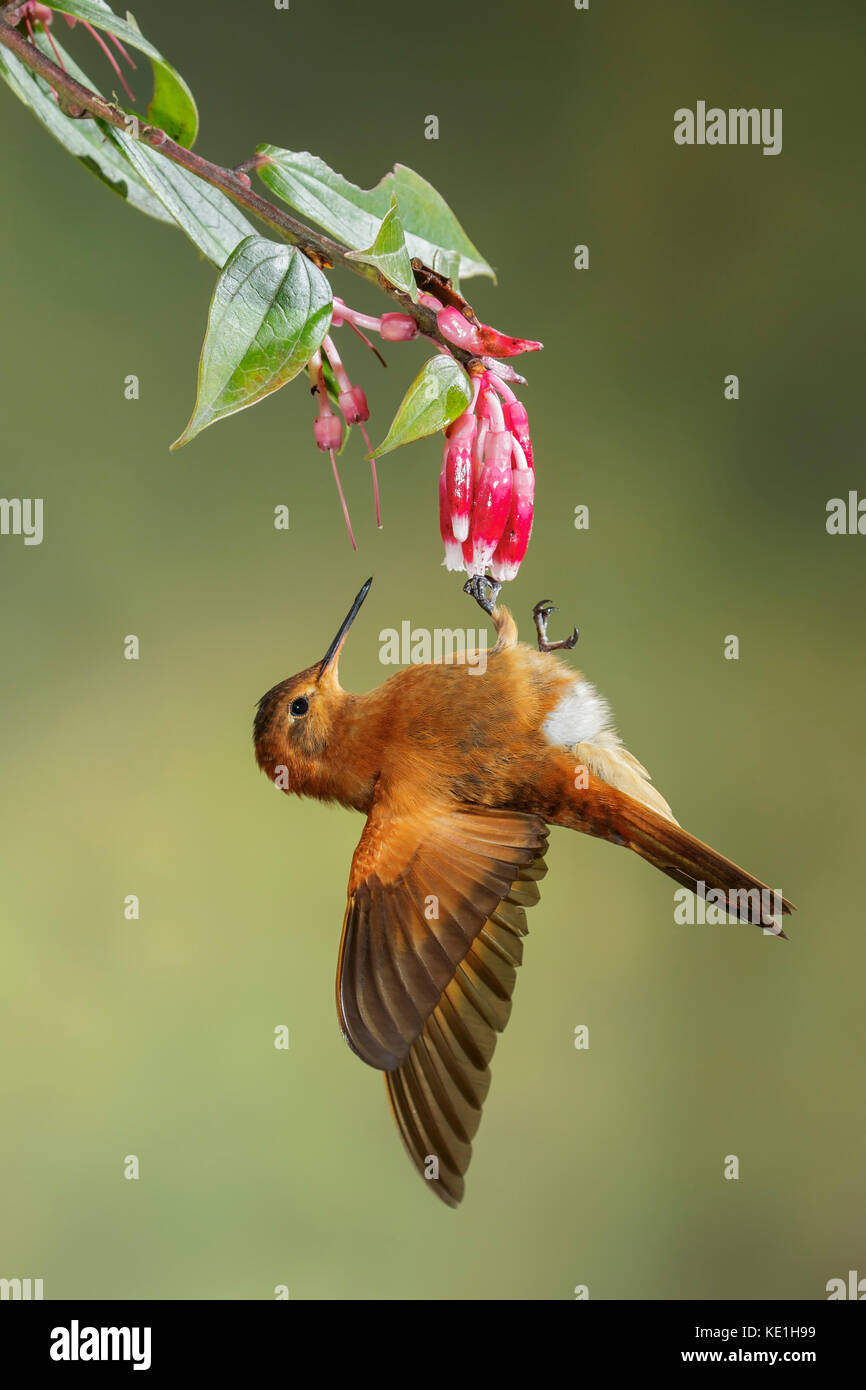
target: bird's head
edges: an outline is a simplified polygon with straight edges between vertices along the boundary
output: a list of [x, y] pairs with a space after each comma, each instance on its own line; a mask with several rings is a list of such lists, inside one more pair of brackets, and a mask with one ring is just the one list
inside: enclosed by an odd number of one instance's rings
[[369, 591], [373, 579], [368, 579], [359, 592], [323, 658], [312, 666], [274, 686], [259, 701], [254, 723], [255, 754], [258, 765], [282, 790], [323, 795], [323, 782], [336, 771], [334, 753], [340, 730], [341, 718], [352, 697], [340, 687], [338, 676], [338, 658], [349, 629]]

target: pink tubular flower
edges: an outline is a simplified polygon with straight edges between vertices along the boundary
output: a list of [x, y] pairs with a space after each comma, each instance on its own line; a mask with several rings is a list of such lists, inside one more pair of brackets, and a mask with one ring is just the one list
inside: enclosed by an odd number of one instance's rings
[[488, 432], [472, 510], [470, 537], [464, 542], [463, 551], [467, 572], [471, 575], [482, 575], [490, 565], [510, 514], [512, 486], [511, 437], [504, 431]]
[[477, 417], [466, 412], [446, 431], [447, 441], [444, 472], [451, 526], [454, 538], [461, 542], [468, 538], [473, 499], [473, 453], [477, 430]]
[[445, 564], [449, 570], [463, 569], [472, 577], [489, 571], [498, 582], [514, 579], [526, 552], [532, 528], [534, 481], [527, 413], [506, 384], [486, 370], [475, 376], [475, 394], [471, 405], [447, 428], [440, 484], [440, 530], [445, 548]]
[[471, 323], [457, 308], [450, 306], [437, 311], [437, 325], [442, 336], [455, 345], [478, 356], [489, 355], [496, 357], [507, 357], [530, 351], [540, 350], [543, 345], [537, 341], [520, 339], [504, 335], [487, 325]]
[[479, 356], [484, 350], [476, 326], [470, 323], [457, 308], [449, 306], [439, 310], [437, 314], [437, 326], [442, 336], [455, 345]]
[[533, 461], [532, 444], [528, 424], [528, 415], [526, 409], [520, 401], [515, 399], [510, 402], [506, 401], [503, 408], [507, 426], [522, 449], [530, 470], [534, 467]]
[[512, 474], [512, 493], [509, 517], [490, 566], [492, 578], [499, 582], [508, 582], [515, 578], [527, 550], [532, 528], [535, 474], [531, 469], [519, 470], [515, 469]]
[[439, 483], [440, 530], [445, 550], [445, 565], [449, 571], [458, 571], [464, 568], [461, 542], [455, 538], [452, 527], [450, 508], [447, 492], [444, 462]]

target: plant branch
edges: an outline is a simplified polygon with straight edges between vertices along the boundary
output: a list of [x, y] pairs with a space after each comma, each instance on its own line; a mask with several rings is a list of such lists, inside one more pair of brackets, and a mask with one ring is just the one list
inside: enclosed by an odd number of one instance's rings
[[[399, 304], [401, 311], [414, 317], [422, 334], [443, 346], [466, 367], [478, 360], [473, 355], [449, 342], [438, 330], [435, 313], [424, 305], [413, 303], [409, 296], [398, 290], [373, 267], [346, 257], [350, 247], [304, 225], [285, 210], [252, 190], [242, 164], [239, 171], [217, 165], [173, 141], [163, 130], [140, 121], [133, 125], [131, 117], [118, 106], [78, 82], [29, 41], [6, 17], [14, 18], [19, 4], [0, 9], [0, 43], [55, 90], [64, 112], [72, 118], [93, 118], [137, 137], [161, 155], [220, 190], [298, 249], [320, 268], [339, 267], [369, 280]], [[248, 167], [256, 165], [253, 160], [245, 162]]]

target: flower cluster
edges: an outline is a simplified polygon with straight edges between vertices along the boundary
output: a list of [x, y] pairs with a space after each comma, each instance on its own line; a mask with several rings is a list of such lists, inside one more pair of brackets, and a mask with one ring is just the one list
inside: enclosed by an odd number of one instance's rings
[[487, 368], [475, 376], [475, 392], [469, 408], [447, 429], [440, 483], [440, 530], [445, 548], [445, 564], [450, 571], [464, 571], [471, 577], [483, 575], [487, 570], [498, 583], [513, 580], [526, 553], [532, 529], [535, 473], [527, 412], [504, 381]]
[[[446, 441], [440, 483], [440, 526], [447, 568], [477, 576], [488, 572], [499, 582], [513, 580], [526, 553], [532, 528], [534, 488], [534, 464], [527, 412], [503, 378], [521, 379], [508, 366], [495, 360], [542, 347], [538, 342], [509, 337], [474, 320], [430, 294], [422, 293], [419, 301], [436, 313], [438, 331], [447, 341], [473, 354], [478, 360], [470, 369], [475, 390], [469, 407], [445, 431]], [[331, 336], [326, 336], [320, 349], [309, 362], [308, 371], [319, 409], [313, 430], [318, 447], [329, 455], [352, 547], [356, 545], [335, 459], [343, 444], [343, 424], [360, 426], [370, 456], [377, 525], [381, 525], [376, 467], [364, 422], [370, 418], [363, 388], [351, 383]], [[333, 307], [332, 328], [346, 323], [376, 352], [366, 333], [377, 332], [385, 342], [405, 342], [419, 336], [419, 327], [410, 315], [394, 312], [375, 317], [357, 312], [335, 297]]]

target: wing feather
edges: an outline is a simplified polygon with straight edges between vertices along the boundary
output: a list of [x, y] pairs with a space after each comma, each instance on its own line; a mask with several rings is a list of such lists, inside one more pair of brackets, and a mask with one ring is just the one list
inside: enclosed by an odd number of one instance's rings
[[521, 902], [528, 884], [537, 890], [537, 880], [547, 871], [540, 855], [520, 869], [512, 889], [479, 932], [473, 944], [414, 1043], [404, 1064], [384, 1074], [388, 1097], [397, 1126], [412, 1163], [443, 1203], [456, 1207], [463, 1197], [465, 1176], [471, 1157], [471, 1144], [477, 1132], [490, 1083], [490, 1064], [499, 1032], [507, 1025], [526, 932], [525, 913]]
[[458, 1204], [490, 1081], [489, 1065], [498, 1036], [508, 1021], [526, 930], [525, 907], [538, 900], [538, 880], [543, 876], [547, 829], [540, 817], [468, 806], [426, 807], [421, 813], [397, 815], [381, 797], [375, 802], [353, 861], [337, 978], [337, 1000], [341, 1026], [350, 1045], [369, 1064], [385, 1071], [389, 1102], [405, 1146], [415, 1166], [445, 1203]]
[[[547, 842], [547, 829], [540, 817], [466, 806], [428, 806], [413, 814], [393, 814], [384, 797], [375, 802], [354, 858], [338, 968], [337, 997], [341, 1026], [351, 1046], [369, 1064], [388, 1071], [400, 1065], [457, 971], [465, 992], [488, 1021], [500, 1016], [504, 997], [483, 951], [469, 959], [476, 938]], [[522, 902], [537, 899], [537, 885], [529, 878], [519, 884]]]

